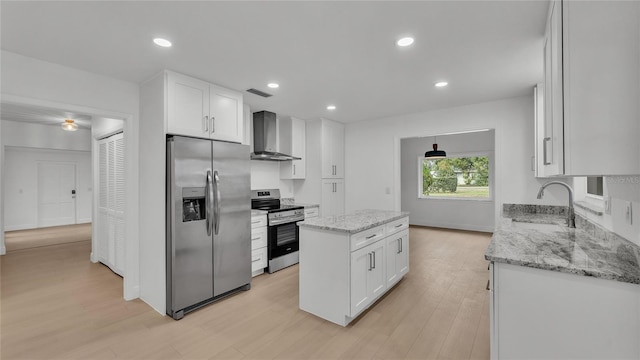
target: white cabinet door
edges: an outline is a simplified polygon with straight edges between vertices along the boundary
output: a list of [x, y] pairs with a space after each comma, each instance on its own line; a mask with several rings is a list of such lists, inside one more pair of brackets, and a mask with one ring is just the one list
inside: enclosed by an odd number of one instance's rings
[[543, 136], [540, 140], [543, 154], [542, 158], [545, 176], [559, 175], [564, 173], [564, 141], [563, 114], [562, 51], [562, 7], [560, 1], [552, 1], [550, 5], [550, 15], [547, 27], [544, 49], [544, 68], [545, 74], [544, 97], [545, 110]]
[[367, 307], [371, 301], [369, 292], [367, 286], [368, 273], [372, 270], [372, 255], [369, 247], [365, 247], [351, 253], [351, 282], [350, 286], [351, 294], [351, 311], [350, 315], [353, 316]]
[[384, 293], [387, 288], [386, 277], [385, 252], [385, 241], [383, 240], [372, 244], [368, 247], [372, 253], [373, 263], [373, 269], [368, 272], [367, 285], [368, 290], [372, 299], [377, 297]]
[[280, 152], [301, 158], [301, 160], [286, 161], [280, 163], [281, 179], [305, 179], [306, 175], [306, 121], [294, 118], [282, 118], [279, 125], [280, 143]]
[[210, 125], [209, 124], [210, 136], [213, 139], [241, 143], [244, 136], [243, 130], [244, 126], [243, 111], [243, 99], [240, 93], [219, 87], [214, 85], [210, 85], [209, 107]]
[[199, 80], [176, 73], [169, 73], [167, 78], [168, 114], [167, 133], [172, 134], [209, 138], [209, 84]]
[[344, 178], [344, 126], [336, 122], [322, 119], [322, 178]]
[[385, 275], [385, 241], [381, 240], [351, 253], [351, 316], [354, 316], [367, 307], [372, 301], [387, 290]]
[[335, 216], [344, 214], [344, 179], [322, 179], [322, 201], [321, 206], [322, 216]]
[[408, 231], [405, 230], [387, 237], [386, 240], [386, 257], [387, 261], [386, 266], [387, 285], [391, 286], [402, 278], [408, 271], [408, 257], [409, 253], [408, 240]]

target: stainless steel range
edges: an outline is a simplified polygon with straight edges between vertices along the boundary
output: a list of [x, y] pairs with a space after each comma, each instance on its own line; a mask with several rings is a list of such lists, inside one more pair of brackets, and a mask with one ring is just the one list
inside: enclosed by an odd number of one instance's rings
[[265, 190], [252, 190], [251, 202], [252, 204], [252, 209], [263, 210], [267, 211], [268, 227], [268, 265], [267, 272], [272, 273], [292, 265], [297, 264], [299, 260], [299, 230], [295, 222], [304, 220], [304, 207], [292, 205], [282, 205], [280, 201], [280, 191], [277, 189], [267, 189]]

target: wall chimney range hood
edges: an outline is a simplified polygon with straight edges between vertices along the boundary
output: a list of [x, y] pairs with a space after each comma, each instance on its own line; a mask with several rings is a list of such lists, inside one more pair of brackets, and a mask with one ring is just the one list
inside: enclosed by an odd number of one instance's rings
[[251, 160], [282, 161], [301, 160], [301, 158], [277, 152], [277, 125], [276, 114], [268, 111], [253, 112], [254, 153], [251, 154]]

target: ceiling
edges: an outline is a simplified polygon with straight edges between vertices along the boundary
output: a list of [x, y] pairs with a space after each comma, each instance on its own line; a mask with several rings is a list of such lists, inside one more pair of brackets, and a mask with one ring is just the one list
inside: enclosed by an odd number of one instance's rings
[[[530, 94], [534, 84], [542, 80], [542, 44], [548, 1], [475, 1], [261, 1], [86, 1], [4, 1], [0, 3], [1, 49], [35, 58], [141, 84], [162, 69], [170, 69], [243, 92], [245, 101], [254, 111], [267, 110], [306, 119], [324, 117], [345, 123], [452, 107]], [[415, 44], [405, 48], [396, 47], [395, 41], [406, 34], [415, 37]], [[160, 48], [151, 42], [154, 37], [164, 37], [173, 42], [172, 48]], [[263, 98], [246, 92], [251, 87], [273, 94], [271, 98]], [[443, 80], [450, 82], [448, 87], [435, 88], [434, 83]], [[280, 89], [268, 89], [268, 82], [279, 82]], [[331, 111], [325, 108], [333, 103], [338, 109]]]

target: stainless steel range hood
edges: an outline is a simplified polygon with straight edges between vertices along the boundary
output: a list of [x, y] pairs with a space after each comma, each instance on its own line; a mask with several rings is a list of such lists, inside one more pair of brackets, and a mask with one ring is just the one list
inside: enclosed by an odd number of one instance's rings
[[268, 111], [253, 112], [254, 153], [251, 154], [251, 160], [282, 161], [301, 160], [301, 158], [277, 152], [277, 125], [276, 114]]

